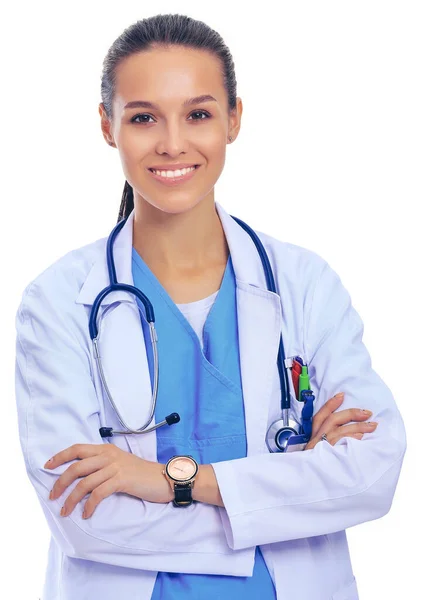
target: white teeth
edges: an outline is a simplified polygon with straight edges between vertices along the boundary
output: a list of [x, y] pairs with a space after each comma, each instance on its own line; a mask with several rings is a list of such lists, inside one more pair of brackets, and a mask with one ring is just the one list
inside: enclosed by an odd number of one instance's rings
[[171, 170], [165, 171], [152, 170], [154, 173], [163, 177], [174, 178], [185, 175], [189, 172], [195, 170], [195, 166], [192, 167], [186, 168], [180, 170], [172, 171]]

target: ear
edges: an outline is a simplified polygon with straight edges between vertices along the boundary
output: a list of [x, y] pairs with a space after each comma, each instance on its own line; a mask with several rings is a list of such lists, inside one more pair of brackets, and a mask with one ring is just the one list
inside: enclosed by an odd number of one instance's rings
[[116, 147], [111, 131], [111, 122], [108, 117], [103, 103], [101, 102], [99, 105], [98, 110], [101, 117], [101, 127], [104, 139], [110, 146]]
[[240, 129], [241, 123], [241, 119], [243, 110], [243, 106], [241, 98], [237, 96], [236, 101], [236, 106], [231, 112], [229, 117], [228, 130], [228, 136], [231, 135], [233, 142], [237, 137]]

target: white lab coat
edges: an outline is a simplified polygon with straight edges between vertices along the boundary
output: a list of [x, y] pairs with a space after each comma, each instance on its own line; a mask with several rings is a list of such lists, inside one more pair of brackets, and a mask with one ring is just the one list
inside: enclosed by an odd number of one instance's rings
[[[267, 291], [262, 265], [252, 240], [219, 204], [215, 203], [231, 253], [236, 278], [240, 350], [248, 450], [247, 457], [213, 464], [225, 507], [196, 503], [185, 509], [144, 501], [122, 493], [103, 499], [90, 519], [82, 520], [83, 499], [68, 517], [60, 517], [60, 509], [77, 481], [57, 501], [47, 498], [56, 478], [70, 466], [70, 462], [52, 471], [42, 468], [48, 458], [75, 443], [100, 444], [99, 426], [121, 427], [108, 402], [95, 363], [88, 327], [88, 313], [98, 292], [109, 284], [105, 255], [106, 237], [69, 253], [50, 266], [26, 287], [16, 318], [17, 335], [16, 392], [20, 439], [27, 472], [44, 512], [52, 535], [42, 600], [68, 600], [133, 598], [140, 600], [150, 599], [158, 571], [252, 576], [255, 546], [260, 545], [280, 600], [358, 600], [356, 580], [352, 570], [345, 529], [386, 515], [391, 506], [406, 448], [405, 428], [390, 389], [372, 368], [369, 354], [362, 341], [363, 324], [338, 276], [325, 260], [314, 252], [258, 232], [270, 258], [279, 294]], [[280, 416], [280, 386], [276, 362], [281, 326], [286, 356], [301, 355], [308, 363], [312, 389], [315, 395], [315, 412], [338, 391], [346, 392], [340, 411], [349, 407], [368, 408], [379, 425], [374, 433], [365, 434], [363, 439], [343, 438], [334, 445], [320, 441], [312, 451], [270, 454], [264, 439], [269, 424]], [[147, 420], [151, 399], [150, 382], [140, 317], [134, 297], [124, 292], [115, 292], [102, 301], [101, 352], [109, 387], [125, 421], [136, 430]], [[118, 281], [133, 284], [131, 261], [133, 212], [116, 240], [114, 252]], [[156, 432], [144, 435], [115, 436], [108, 441], [147, 460], [156, 461]], [[292, 416], [300, 420], [301, 404], [295, 402]]]

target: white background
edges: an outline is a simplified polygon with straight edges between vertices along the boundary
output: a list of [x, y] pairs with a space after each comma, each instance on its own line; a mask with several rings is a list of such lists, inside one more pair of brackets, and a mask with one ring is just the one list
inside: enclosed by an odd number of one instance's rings
[[24, 287], [50, 264], [69, 251], [107, 235], [116, 222], [124, 180], [117, 150], [107, 145], [102, 137], [98, 112], [102, 60], [115, 38], [131, 23], [154, 14], [176, 12], [204, 21], [221, 34], [234, 56], [239, 94], [245, 107], [238, 141], [228, 146], [225, 168], [216, 187], [216, 199], [229, 212], [247, 221], [252, 227], [319, 253], [339, 274], [365, 324], [364, 337], [374, 368], [392, 390], [406, 425], [409, 445], [392, 508], [386, 517], [347, 530], [361, 600], [393, 599], [422, 596], [425, 525], [423, 435], [425, 412], [424, 372], [425, 180], [425, 92], [426, 22], [423, 2], [362, 0], [353, 1], [225, 3], [189, 1], [157, 2], [151, 12], [146, 2], [35, 2], [19, 2], [0, 15], [2, 76], [1, 117], [2, 176], [0, 180], [2, 204], [1, 269], [2, 273], [1, 364], [3, 382], [1, 532], [4, 552], [1, 586], [9, 598], [39, 599], [45, 574], [49, 532], [36, 496], [27, 478], [19, 443], [14, 392], [15, 315]]

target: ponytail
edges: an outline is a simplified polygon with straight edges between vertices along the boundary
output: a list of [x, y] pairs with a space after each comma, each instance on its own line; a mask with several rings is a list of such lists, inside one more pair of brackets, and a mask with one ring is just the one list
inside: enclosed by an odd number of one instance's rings
[[122, 220], [128, 217], [134, 208], [134, 202], [133, 189], [130, 185], [126, 180], [124, 187], [120, 206], [117, 223]]

